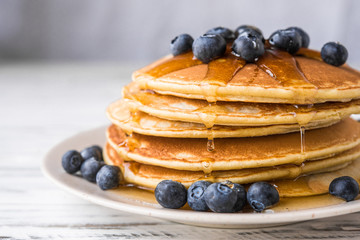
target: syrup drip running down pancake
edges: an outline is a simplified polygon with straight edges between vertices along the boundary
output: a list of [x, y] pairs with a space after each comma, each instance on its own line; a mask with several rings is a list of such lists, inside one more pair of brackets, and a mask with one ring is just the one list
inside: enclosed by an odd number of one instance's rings
[[316, 160], [351, 149], [360, 143], [360, 124], [349, 118], [329, 127], [307, 131], [305, 144], [303, 142], [306, 152], [302, 152], [300, 133], [294, 133], [259, 137], [245, 138], [228, 138], [216, 139], [216, 150], [212, 152], [208, 152], [206, 146], [207, 139], [191, 139], [167, 138], [142, 135], [134, 133], [128, 136], [119, 128], [112, 126], [108, 128], [107, 137], [109, 142], [122, 156], [125, 160], [133, 160], [137, 162], [147, 164], [182, 170], [211, 172], [217, 170], [227, 170], [273, 166], [291, 163], [299, 165], [306, 160]]
[[299, 104], [311, 104], [329, 101], [348, 101], [359, 98], [360, 84], [360, 73], [347, 66], [335, 67], [321, 61], [320, 53], [309, 49], [300, 49], [296, 57], [286, 52], [267, 47], [265, 54], [254, 63], [247, 63], [231, 54], [230, 45], [223, 57], [212, 61], [208, 64], [204, 64], [200, 61], [195, 59], [191, 52], [172, 57], [168, 56], [134, 73], [132, 78], [144, 89], [151, 89], [159, 93], [187, 98], [208, 100], [209, 102], [222, 101], [234, 101]]

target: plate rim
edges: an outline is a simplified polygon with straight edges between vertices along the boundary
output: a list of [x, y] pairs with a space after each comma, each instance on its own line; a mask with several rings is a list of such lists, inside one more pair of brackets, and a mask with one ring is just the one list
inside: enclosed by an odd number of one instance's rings
[[[42, 172], [49, 180], [62, 189], [85, 200], [92, 202], [96, 204], [125, 212], [132, 213], [145, 216], [149, 216], [172, 221], [188, 224], [202, 226], [213, 225], [219, 225], [224, 227], [236, 225], [247, 226], [256, 225], [260, 226], [265, 225], [273, 225], [287, 224], [348, 214], [360, 211], [360, 200], [356, 200], [351, 202], [345, 202], [340, 204], [316, 208], [307, 209], [283, 212], [249, 213], [226, 213], [200, 212], [188, 210], [172, 209], [158, 208], [148, 206], [134, 205], [124, 202], [117, 201], [107, 198], [105, 194], [100, 196], [92, 194], [80, 189], [76, 186], [71, 187], [61, 181], [56, 177], [58, 173], [50, 168], [54, 158], [66, 143], [82, 136], [101, 131], [105, 134], [105, 129], [107, 125], [95, 128], [77, 133], [61, 141], [55, 145], [46, 153], [41, 162], [41, 168]], [[93, 188], [99, 188], [95, 183]], [[85, 184], [94, 184], [89, 183], [84, 180]], [[107, 194], [112, 191], [106, 191]], [[58, 157], [60, 162], [61, 156]], [[90, 145], [95, 143], [87, 143]], [[68, 177], [76, 177], [70, 175]], [[64, 172], [61, 174], [68, 174]]]

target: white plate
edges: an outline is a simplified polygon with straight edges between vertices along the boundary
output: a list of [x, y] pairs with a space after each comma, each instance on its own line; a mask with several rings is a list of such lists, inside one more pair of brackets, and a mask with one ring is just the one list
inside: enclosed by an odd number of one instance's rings
[[49, 151], [42, 163], [42, 169], [44, 174], [57, 185], [69, 192], [82, 198], [103, 206], [131, 213], [155, 217], [181, 223], [200, 226], [230, 228], [245, 228], [264, 227], [282, 225], [303, 221], [347, 214], [360, 211], [360, 200], [324, 207], [302, 210], [282, 212], [275, 212], [269, 211], [265, 213], [232, 213], [232, 214], [205, 212], [197, 212], [189, 210], [175, 209], [164, 209], [160, 205], [132, 198], [121, 191], [103, 191], [95, 184], [88, 182], [80, 177], [67, 174], [62, 168], [61, 163], [61, 157], [67, 150], [74, 149], [80, 150], [91, 145], [97, 144], [102, 145], [105, 143], [105, 126], [78, 134], [61, 142]]

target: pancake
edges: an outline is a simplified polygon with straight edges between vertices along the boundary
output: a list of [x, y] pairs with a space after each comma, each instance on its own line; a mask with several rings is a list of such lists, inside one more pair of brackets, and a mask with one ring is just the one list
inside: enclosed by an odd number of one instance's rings
[[277, 135], [259, 137], [239, 138], [223, 138], [215, 139], [215, 150], [210, 153], [207, 149], [207, 139], [184, 139], [149, 136], [134, 133], [128, 136], [119, 128], [114, 125], [110, 126], [107, 131], [107, 138], [109, 143], [127, 160], [131, 159], [137, 162], [147, 164], [182, 170], [199, 171], [209, 172], [217, 170], [227, 170], [273, 166], [291, 163], [299, 165], [306, 160], [319, 159], [348, 150], [356, 146], [360, 143], [360, 124], [349, 118], [329, 127], [306, 131], [305, 142], [302, 147], [300, 133], [292, 133]]
[[135, 72], [132, 78], [144, 89], [151, 89], [160, 93], [186, 98], [207, 100], [211, 102], [218, 101], [233, 101], [302, 104], [309, 104], [331, 101], [347, 101], [360, 98], [360, 73], [346, 65], [339, 67], [332, 66], [322, 61], [319, 52], [307, 49], [299, 49], [297, 56], [293, 56], [286, 52], [273, 49], [267, 49], [264, 55], [255, 63], [247, 63], [243, 60], [235, 57], [231, 53], [230, 45], [228, 48], [227, 53], [222, 57], [205, 64], [194, 58], [192, 52], [175, 56], [167, 56]]
[[125, 100], [132, 109], [136, 109], [154, 116], [165, 119], [189, 122], [202, 123], [208, 128], [214, 125], [251, 126], [271, 125], [282, 124], [296, 124], [305, 125], [309, 123], [313, 123], [336, 122], [352, 114], [360, 112], [360, 100], [355, 100], [343, 103], [337, 102], [309, 105], [274, 104], [260, 103], [230, 102], [220, 102], [209, 104], [206, 100], [187, 99], [166, 95], [157, 94], [151, 91], [142, 91], [137, 88], [136, 84], [131, 84], [124, 88], [123, 92]]
[[[261, 181], [267, 181], [277, 179], [292, 179], [288, 181], [279, 181], [280, 185], [279, 189], [284, 189], [283, 192], [291, 196], [283, 185], [289, 188], [294, 184], [298, 184], [298, 182], [307, 182], [302, 179], [319, 179], [311, 176], [301, 177], [294, 181], [293, 179], [299, 177], [300, 175], [317, 173], [317, 175], [329, 171], [337, 171], [347, 167], [355, 159], [360, 158], [360, 146], [337, 155], [323, 160], [305, 162], [302, 166], [290, 165], [283, 165], [276, 167], [266, 167], [262, 168], [222, 171], [212, 171], [211, 176], [207, 176], [202, 172], [183, 171], [133, 162], [125, 162], [113, 147], [107, 143], [104, 153], [104, 158], [107, 164], [119, 166], [123, 173], [126, 183], [131, 183], [143, 187], [154, 189], [160, 181], [168, 179], [181, 182], [184, 186], [188, 187], [193, 183], [199, 180], [206, 180], [214, 182], [220, 182], [229, 180], [235, 183], [246, 184]], [[301, 192], [301, 188], [305, 189], [302, 196], [310, 191], [304, 186], [296, 190], [296, 192]], [[278, 180], [273, 183], [277, 186]], [[360, 171], [358, 176], [360, 179]]]
[[[106, 114], [113, 124], [117, 125], [126, 132], [129, 133], [135, 132], [140, 134], [164, 137], [187, 138], [209, 138], [209, 131], [204, 124], [190, 122], [176, 121], [159, 118], [137, 110], [131, 110], [128, 104], [123, 100], [119, 100], [109, 105]], [[262, 136], [277, 134], [281, 134], [299, 131], [299, 124], [277, 124], [279, 125], [259, 126], [234, 126], [214, 125], [211, 129], [210, 134], [212, 138], [247, 137]], [[334, 120], [325, 119], [322, 121], [309, 123], [304, 126], [306, 130], [330, 126], [335, 123]]]

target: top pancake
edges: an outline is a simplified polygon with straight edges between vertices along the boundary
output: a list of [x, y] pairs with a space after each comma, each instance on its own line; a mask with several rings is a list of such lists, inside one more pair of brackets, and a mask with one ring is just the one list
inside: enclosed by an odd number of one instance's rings
[[346, 65], [339, 67], [332, 66], [322, 61], [319, 52], [306, 49], [300, 49], [295, 57], [283, 51], [272, 49], [267, 49], [264, 55], [255, 63], [245, 63], [242, 59], [234, 57], [229, 49], [224, 56], [205, 64], [194, 58], [192, 52], [187, 53], [176, 56], [167, 56], [133, 73], [133, 80], [139, 83], [142, 89], [151, 89], [159, 93], [195, 99], [205, 99], [210, 102], [219, 101], [234, 101], [280, 103], [305, 104], [319, 103], [330, 101], [347, 101], [360, 98], [360, 73]]

